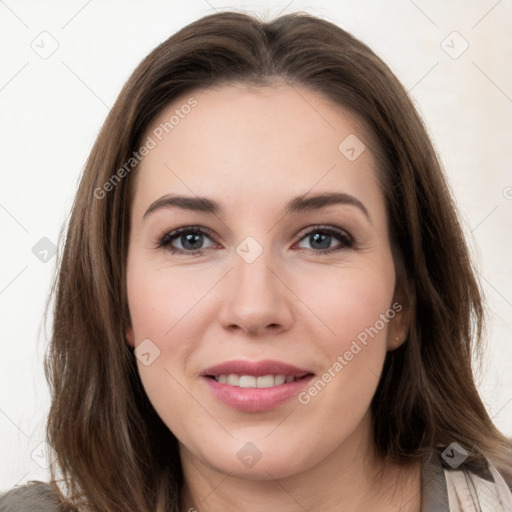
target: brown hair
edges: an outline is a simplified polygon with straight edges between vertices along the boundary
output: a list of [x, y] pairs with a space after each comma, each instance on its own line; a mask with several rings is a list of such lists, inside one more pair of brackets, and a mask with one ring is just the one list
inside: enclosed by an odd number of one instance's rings
[[287, 14], [267, 23], [238, 12], [223, 12], [199, 19], [163, 42], [142, 61], [125, 85], [104, 124], [87, 161], [70, 217], [58, 275], [53, 290], [55, 301], [53, 333], [45, 366], [53, 397], [48, 422], [48, 440], [59, 456], [51, 478], [64, 483], [70, 503], [107, 511], [177, 511], [182, 477], [177, 440], [153, 409], [140, 382], [134, 353], [124, 338], [130, 322], [126, 290], [126, 258], [130, 230], [131, 174], [118, 180], [101, 199], [97, 193], [132, 156], [154, 118], [179, 95], [225, 83], [268, 85], [279, 83], [306, 86], [356, 114], [376, 142], [380, 180], [387, 204], [391, 242], [397, 274], [396, 290], [411, 312], [411, 324], [405, 344], [387, 354], [382, 377], [371, 405], [377, 451], [389, 459], [402, 462], [422, 459], [433, 447], [442, 447], [456, 441], [471, 452], [468, 462], [482, 463], [484, 452], [511, 485], [511, 443], [494, 427], [475, 387], [471, 357], [481, 355], [484, 313], [480, 291], [449, 190], [427, 132], [404, 88], [389, 69], [366, 45], [330, 22], [303, 13]]

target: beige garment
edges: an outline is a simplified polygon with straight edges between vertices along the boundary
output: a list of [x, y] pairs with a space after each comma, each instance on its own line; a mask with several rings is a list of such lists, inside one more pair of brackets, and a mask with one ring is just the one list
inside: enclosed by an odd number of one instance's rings
[[442, 449], [434, 449], [424, 462], [422, 470], [422, 499], [421, 512], [512, 512], [512, 490], [487, 458], [487, 468], [477, 472], [471, 470], [464, 462], [454, 469], [442, 458]]
[[488, 460], [488, 467], [494, 481], [492, 482], [470, 472], [465, 467], [460, 471], [444, 469], [445, 474], [449, 505], [450, 512], [512, 512], [512, 493], [505, 482], [503, 478]]

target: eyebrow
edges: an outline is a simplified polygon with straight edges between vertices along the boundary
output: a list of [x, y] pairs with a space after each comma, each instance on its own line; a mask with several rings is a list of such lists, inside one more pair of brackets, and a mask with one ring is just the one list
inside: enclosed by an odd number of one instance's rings
[[[371, 218], [367, 209], [361, 201], [350, 194], [338, 192], [324, 193], [307, 196], [307, 194], [293, 198], [284, 208], [284, 214], [298, 213], [318, 210], [331, 205], [340, 204], [354, 206], [364, 213], [371, 224]], [[209, 213], [214, 215], [218, 215], [222, 214], [222, 208], [217, 201], [204, 197], [183, 196], [171, 194], [166, 194], [152, 203], [143, 215], [144, 220], [151, 214], [158, 210], [165, 208], [176, 207], [187, 210]]]

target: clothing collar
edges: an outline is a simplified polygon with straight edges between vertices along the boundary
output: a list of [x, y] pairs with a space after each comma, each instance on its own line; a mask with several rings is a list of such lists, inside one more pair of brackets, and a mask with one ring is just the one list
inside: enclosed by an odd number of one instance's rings
[[454, 469], [444, 460], [440, 451], [435, 448], [424, 461], [422, 468], [421, 485], [422, 491], [421, 512], [512, 512], [512, 490], [505, 482], [503, 478], [487, 458], [487, 467], [478, 470], [469, 468], [467, 464], [463, 463], [458, 467]]

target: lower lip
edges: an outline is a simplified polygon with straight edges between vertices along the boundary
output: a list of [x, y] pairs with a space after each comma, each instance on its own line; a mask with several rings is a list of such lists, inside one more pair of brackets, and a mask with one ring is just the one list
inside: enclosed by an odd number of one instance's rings
[[248, 412], [260, 412], [273, 409], [299, 394], [302, 389], [303, 389], [315, 375], [309, 375], [296, 381], [266, 388], [244, 388], [221, 383], [210, 377], [202, 377], [215, 397], [224, 404], [238, 410]]

